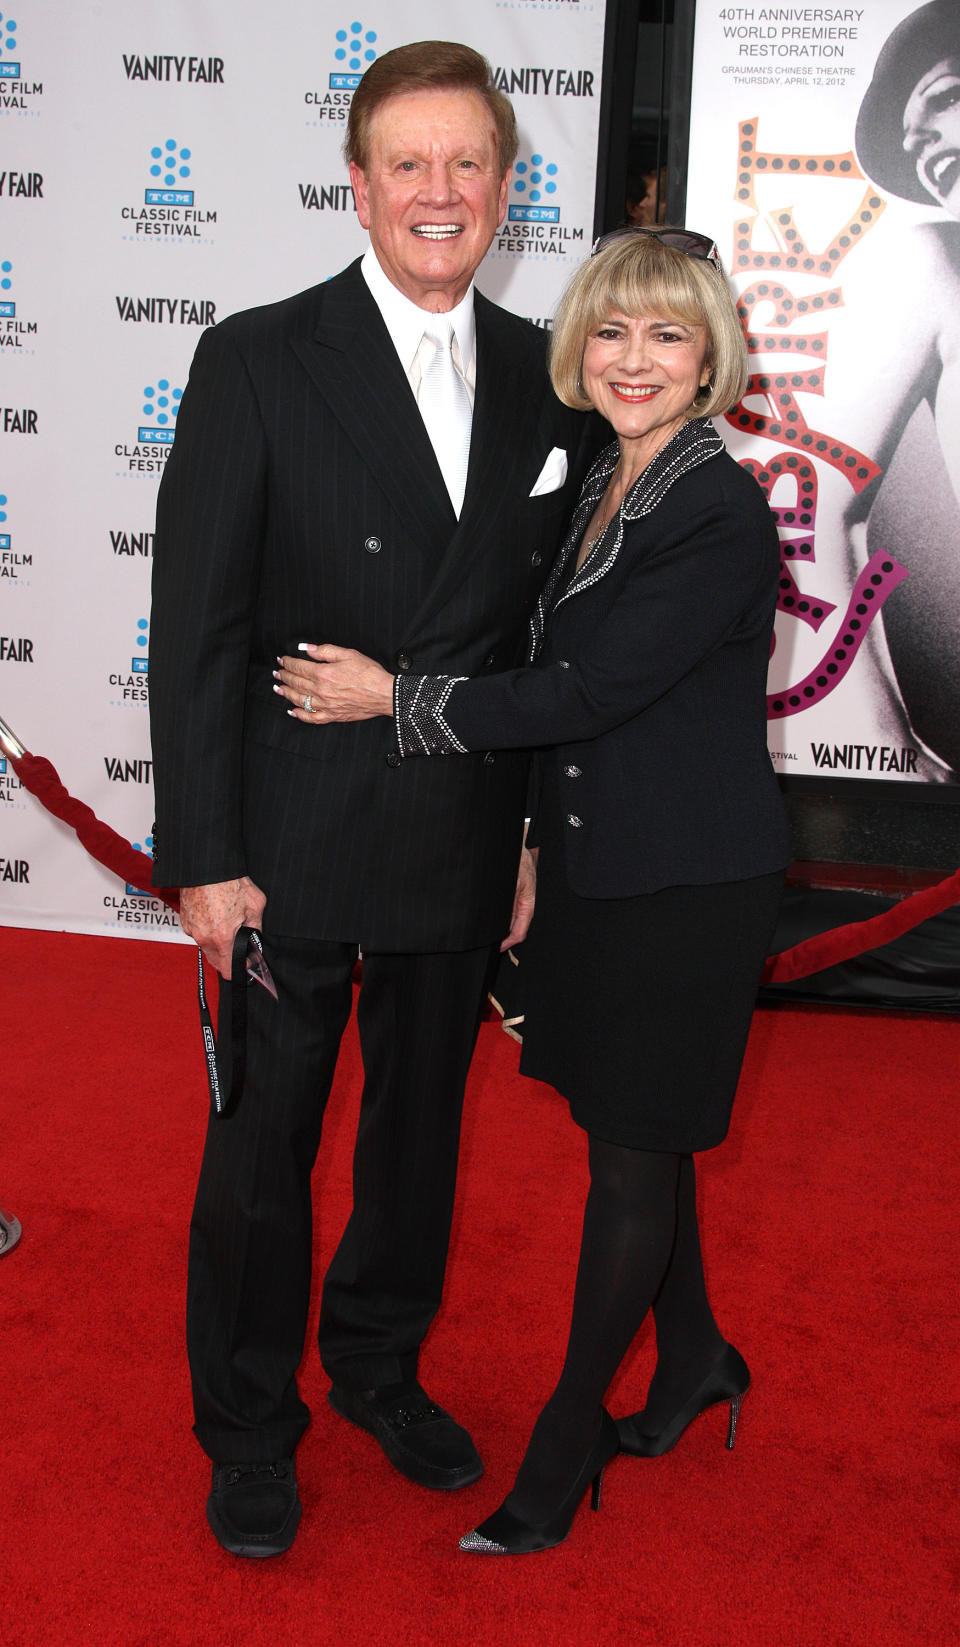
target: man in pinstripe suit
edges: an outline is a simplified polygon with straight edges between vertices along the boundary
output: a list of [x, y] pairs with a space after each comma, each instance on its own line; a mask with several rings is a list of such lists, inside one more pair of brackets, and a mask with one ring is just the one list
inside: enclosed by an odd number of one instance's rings
[[[398, 669], [471, 674], [520, 662], [527, 615], [542, 584], [588, 457], [588, 425], [557, 402], [546, 381], [543, 334], [474, 293], [473, 276], [504, 214], [516, 123], [483, 58], [466, 47], [429, 41], [388, 53], [369, 69], [352, 105], [347, 145], [358, 212], [372, 243], [365, 257], [329, 282], [281, 303], [232, 317], [204, 335], [196, 353], [158, 503], [151, 655], [152, 720], [157, 798], [156, 883], [182, 886], [182, 922], [226, 980], [236, 929], [259, 926], [279, 998], [250, 989], [245, 1086], [232, 1114], [211, 1117], [191, 1231], [188, 1331], [197, 1438], [214, 1463], [207, 1518], [223, 1546], [237, 1555], [271, 1555], [290, 1547], [301, 1514], [292, 1457], [310, 1415], [296, 1388], [310, 1295], [311, 1171], [351, 994], [351, 968], [364, 951], [358, 1018], [366, 1075], [354, 1161], [354, 1209], [324, 1282], [318, 1339], [335, 1411], [372, 1433], [396, 1468], [421, 1485], [455, 1489], [483, 1470], [468, 1433], [430, 1400], [417, 1380], [418, 1349], [440, 1302], [453, 1199], [463, 1090], [491, 959], [504, 935], [517, 942], [529, 918], [531, 887], [521, 854], [526, 758], [489, 752], [453, 762], [400, 763], [381, 721], [319, 728], [287, 716], [272, 688], [277, 655], [332, 635]], [[469, 457], [462, 508], [441, 438], [435, 450], [417, 400], [436, 348], [426, 333], [435, 314], [453, 321], [453, 365], [466, 392]], [[229, 987], [222, 983], [220, 1022], [229, 1026]]]

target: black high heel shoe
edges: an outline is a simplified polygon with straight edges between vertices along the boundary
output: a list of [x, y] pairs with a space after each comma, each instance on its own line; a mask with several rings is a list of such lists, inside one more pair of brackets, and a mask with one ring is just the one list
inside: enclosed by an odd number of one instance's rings
[[729, 1402], [730, 1411], [726, 1447], [733, 1450], [740, 1409], [750, 1384], [750, 1374], [744, 1359], [734, 1347], [728, 1344], [707, 1376], [691, 1397], [656, 1435], [645, 1432], [643, 1423], [645, 1410], [618, 1420], [616, 1424], [622, 1451], [633, 1456], [652, 1457], [661, 1455], [672, 1449], [692, 1421], [713, 1405]]
[[460, 1550], [494, 1554], [520, 1554], [549, 1549], [563, 1542], [569, 1534], [578, 1507], [589, 1485], [591, 1489], [591, 1508], [599, 1509], [604, 1468], [620, 1449], [617, 1426], [606, 1410], [602, 1409], [599, 1435], [572, 1487], [550, 1520], [537, 1524], [528, 1523], [503, 1506], [482, 1522], [478, 1528], [462, 1537], [459, 1544]]

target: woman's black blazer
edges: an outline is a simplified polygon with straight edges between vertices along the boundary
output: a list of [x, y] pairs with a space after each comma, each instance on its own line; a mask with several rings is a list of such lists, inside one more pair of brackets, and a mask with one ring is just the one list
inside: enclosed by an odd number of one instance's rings
[[700, 884], [752, 877], [782, 868], [789, 858], [786, 818], [766, 744], [766, 677], [779, 575], [779, 543], [772, 516], [758, 485], [728, 454], [711, 424], [691, 421], [663, 448], [630, 493], [598, 547], [572, 577], [579, 543], [617, 459], [616, 446], [604, 451], [588, 477], [563, 549], [533, 620], [536, 665], [477, 680], [398, 682], [397, 721], [403, 753], [543, 745], [540, 799], [532, 838], [563, 833], [568, 883], [580, 896], [630, 896], [678, 884]]

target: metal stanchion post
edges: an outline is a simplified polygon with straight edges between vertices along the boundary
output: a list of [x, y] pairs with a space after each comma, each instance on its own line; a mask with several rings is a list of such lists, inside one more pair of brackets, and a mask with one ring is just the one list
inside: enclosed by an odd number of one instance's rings
[[22, 1231], [19, 1221], [13, 1216], [0, 1211], [0, 1257], [12, 1250], [21, 1237]]

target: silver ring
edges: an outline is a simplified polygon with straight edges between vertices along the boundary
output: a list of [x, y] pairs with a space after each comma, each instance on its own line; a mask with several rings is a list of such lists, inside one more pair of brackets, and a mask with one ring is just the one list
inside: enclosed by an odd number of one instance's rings
[[304, 697], [303, 708], [305, 712], [309, 713], [313, 712], [312, 698], [310, 694], [308, 694]]

